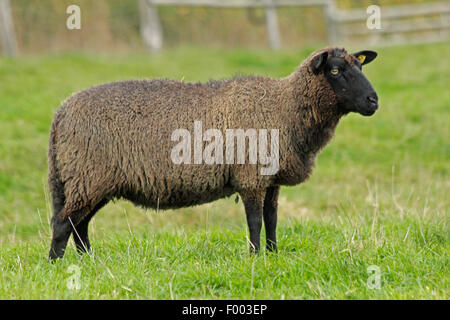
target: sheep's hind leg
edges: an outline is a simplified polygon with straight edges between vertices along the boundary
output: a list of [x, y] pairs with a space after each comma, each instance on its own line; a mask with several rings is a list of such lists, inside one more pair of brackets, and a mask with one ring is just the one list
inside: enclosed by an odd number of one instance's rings
[[51, 247], [49, 253], [49, 257], [51, 261], [53, 261], [58, 258], [62, 258], [64, 254], [65, 249], [72, 230], [72, 228], [69, 220], [62, 217], [62, 213], [65, 205], [65, 201], [64, 188], [62, 182], [58, 179], [52, 176], [51, 176], [49, 180], [50, 191], [51, 191], [53, 209], [52, 224], [53, 231], [51, 243]]
[[256, 192], [247, 193], [241, 194], [242, 199], [244, 203], [246, 214], [250, 237], [250, 252], [254, 253], [258, 253], [260, 248], [260, 232], [262, 227], [263, 205], [264, 193]]
[[81, 254], [89, 251], [91, 247], [88, 234], [88, 225], [90, 221], [97, 212], [99, 210], [108, 202], [106, 199], [96, 205], [92, 211], [87, 214], [80, 223], [78, 223], [73, 231], [73, 236], [77, 251]]
[[275, 252], [277, 251], [276, 230], [277, 222], [278, 194], [279, 196], [280, 187], [278, 186], [266, 188], [267, 190], [264, 201], [263, 215], [266, 234], [266, 248], [268, 251]]
[[49, 258], [53, 261], [64, 256], [64, 254], [67, 244], [69, 238], [72, 231], [72, 226], [68, 218], [64, 219], [55, 214], [52, 219], [53, 233], [49, 255]]

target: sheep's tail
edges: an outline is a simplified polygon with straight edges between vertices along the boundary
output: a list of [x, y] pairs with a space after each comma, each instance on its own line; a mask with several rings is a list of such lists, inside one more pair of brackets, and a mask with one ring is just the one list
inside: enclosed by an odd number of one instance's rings
[[52, 199], [53, 211], [53, 216], [54, 218], [60, 215], [65, 202], [64, 187], [60, 175], [56, 160], [56, 145], [57, 127], [61, 117], [60, 113], [57, 113], [54, 118], [52, 123], [49, 141], [48, 158], [48, 181], [50, 194]]

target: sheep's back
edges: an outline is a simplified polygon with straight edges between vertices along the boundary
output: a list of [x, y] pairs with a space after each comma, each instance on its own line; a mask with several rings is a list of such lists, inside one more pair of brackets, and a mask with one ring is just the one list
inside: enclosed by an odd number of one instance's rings
[[171, 149], [177, 143], [171, 141], [172, 132], [177, 129], [188, 129], [192, 134], [194, 120], [198, 120], [209, 127], [218, 127], [224, 123], [224, 115], [218, 108], [216, 113], [210, 106], [213, 89], [197, 84], [185, 84], [179, 81], [159, 80], [143, 80], [111, 83], [93, 87], [79, 92], [65, 101], [58, 112], [60, 120], [58, 124], [56, 144], [57, 161], [62, 181], [76, 181], [80, 184], [104, 186], [109, 197], [124, 197], [144, 206], [165, 208], [186, 206], [207, 202], [233, 194], [228, 185], [229, 180], [227, 165], [214, 165], [176, 164], [171, 161]]

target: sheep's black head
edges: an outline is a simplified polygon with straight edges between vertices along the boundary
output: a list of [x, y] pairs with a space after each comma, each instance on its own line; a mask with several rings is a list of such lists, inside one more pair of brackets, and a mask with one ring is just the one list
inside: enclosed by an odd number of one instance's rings
[[315, 74], [323, 73], [338, 98], [340, 107], [346, 112], [357, 112], [365, 116], [369, 116], [375, 113], [378, 107], [378, 98], [377, 94], [368, 80], [362, 72], [362, 66], [369, 63], [377, 57], [377, 52], [367, 50], [358, 52], [353, 54], [348, 54], [344, 49], [332, 49], [320, 53], [312, 59], [311, 64], [312, 69]]

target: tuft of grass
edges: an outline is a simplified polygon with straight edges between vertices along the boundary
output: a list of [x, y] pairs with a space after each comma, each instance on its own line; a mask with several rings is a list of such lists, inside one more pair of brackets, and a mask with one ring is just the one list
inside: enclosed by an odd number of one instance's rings
[[[449, 234], [448, 229], [450, 149], [449, 141], [450, 97], [447, 92], [450, 62], [441, 58], [450, 52], [450, 44], [442, 44], [379, 48], [379, 58], [363, 69], [380, 96], [380, 109], [373, 117], [367, 118], [352, 114], [344, 118], [337, 129], [335, 137], [319, 156], [312, 178], [302, 185], [282, 188], [279, 210], [279, 254], [248, 255], [247, 231], [244, 209], [232, 199], [225, 199], [203, 206], [158, 212], [138, 208], [125, 201], [110, 203], [96, 215], [90, 229], [93, 251], [90, 255], [78, 256], [71, 241], [64, 259], [52, 265], [46, 261], [51, 234], [49, 224], [51, 213], [46, 182], [48, 135], [53, 114], [62, 100], [74, 92], [99, 83], [124, 79], [161, 77], [197, 81], [225, 78], [241, 73], [281, 77], [290, 73], [313, 49], [280, 52], [183, 48], [165, 51], [156, 55], [99, 55], [72, 53], [25, 57], [13, 60], [0, 57], [0, 299], [351, 299], [448, 299]], [[378, 289], [370, 286], [376, 278], [380, 280]], [[373, 266], [380, 272], [376, 275], [371, 271]]]

